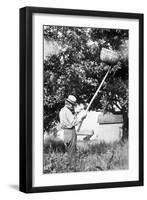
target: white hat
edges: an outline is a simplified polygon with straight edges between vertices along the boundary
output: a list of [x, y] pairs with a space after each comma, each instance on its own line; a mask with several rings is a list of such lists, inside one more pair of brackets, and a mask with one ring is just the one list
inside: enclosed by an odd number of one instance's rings
[[75, 96], [71, 95], [70, 94], [66, 100], [68, 102], [74, 105], [75, 105], [77, 100]]

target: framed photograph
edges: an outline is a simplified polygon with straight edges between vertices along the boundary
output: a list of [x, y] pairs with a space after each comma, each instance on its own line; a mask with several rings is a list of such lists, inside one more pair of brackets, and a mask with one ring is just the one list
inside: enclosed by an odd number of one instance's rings
[[25, 7], [20, 9], [20, 190], [27, 193], [38, 192], [47, 192], [69, 190], [76, 190], [106, 188], [138, 186], [143, 186], [143, 14], [135, 13], [126, 13], [99, 11], [62, 9], [52, 8]]

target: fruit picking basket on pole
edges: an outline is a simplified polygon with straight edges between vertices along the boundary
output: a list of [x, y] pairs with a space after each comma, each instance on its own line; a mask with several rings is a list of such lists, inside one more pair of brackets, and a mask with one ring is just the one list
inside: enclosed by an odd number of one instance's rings
[[[104, 48], [102, 48], [100, 55], [100, 57], [101, 61], [106, 63], [109, 67], [108, 66], [108, 70], [99, 86], [91, 100], [89, 104], [88, 105], [87, 110], [86, 108], [86, 113], [88, 112], [90, 107], [94, 100], [101, 88], [111, 69], [111, 67], [115, 65], [119, 60], [119, 54], [115, 51]], [[83, 122], [83, 120], [79, 125], [77, 129], [77, 132], [78, 134], [80, 130]]]
[[100, 55], [100, 57], [101, 61], [102, 61], [108, 64], [109, 65], [113, 65], [117, 63], [119, 59], [119, 54], [115, 51], [109, 49], [103, 48], [102, 49]]

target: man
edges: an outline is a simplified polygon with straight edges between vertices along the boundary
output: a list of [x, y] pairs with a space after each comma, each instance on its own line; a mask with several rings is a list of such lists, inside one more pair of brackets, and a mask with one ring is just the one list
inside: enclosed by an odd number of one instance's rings
[[86, 112], [82, 112], [82, 114], [79, 119], [76, 114], [75, 115], [74, 109], [76, 105], [76, 97], [72, 96], [74, 95], [69, 95], [67, 99], [65, 101], [65, 105], [61, 110], [59, 114], [60, 121], [61, 127], [64, 131], [64, 143], [66, 147], [66, 149], [68, 153], [70, 167], [74, 169], [75, 171], [76, 159], [75, 161], [76, 147], [77, 136], [76, 133], [75, 126], [81, 123], [81, 122], [86, 116]]

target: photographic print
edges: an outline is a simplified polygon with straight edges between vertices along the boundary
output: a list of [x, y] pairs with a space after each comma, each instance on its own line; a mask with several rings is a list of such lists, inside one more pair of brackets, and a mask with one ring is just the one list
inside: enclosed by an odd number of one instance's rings
[[43, 72], [44, 79], [43, 80], [43, 133], [44, 137], [43, 152], [43, 173], [54, 173], [77, 172], [116, 170], [124, 170], [129, 168], [129, 132], [128, 121], [129, 93], [128, 86], [129, 82], [128, 75], [129, 61], [128, 63], [129, 51], [129, 31], [121, 29], [96, 28], [56, 26], [44, 25], [43, 30], [44, 49]]
[[24, 7], [20, 9], [20, 155], [20, 191], [29, 193], [36, 192], [46, 192], [120, 187], [143, 186], [143, 14], [135, 13], [126, 13], [99, 11], [77, 10], [50, 8]]

